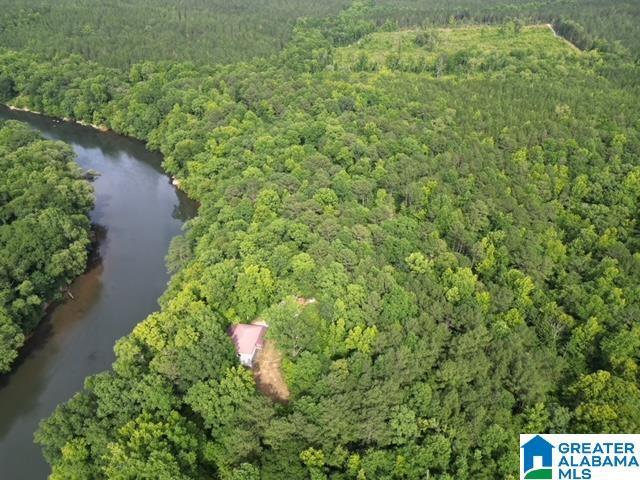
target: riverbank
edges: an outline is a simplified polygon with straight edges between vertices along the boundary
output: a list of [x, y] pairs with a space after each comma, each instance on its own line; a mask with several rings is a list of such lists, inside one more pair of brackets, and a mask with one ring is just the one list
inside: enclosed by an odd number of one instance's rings
[[[60, 118], [38, 111], [32, 110], [26, 107], [20, 107], [9, 104], [4, 104], [9, 110], [20, 112], [24, 112], [45, 117], [55, 122], [64, 121], [62, 122], [70, 123], [96, 130], [103, 133], [112, 132], [121, 135], [117, 132], [116, 132], [105, 125], [96, 124], [74, 119], [70, 117], [64, 117]], [[181, 180], [173, 176], [169, 176], [172, 185], [186, 194], [187, 192], [181, 188]], [[131, 139], [138, 141], [142, 140], [124, 136]]]
[[72, 118], [68, 117], [64, 117], [60, 118], [54, 117], [42, 112], [32, 110], [26, 107], [19, 107], [10, 104], [6, 104], [7, 108], [14, 111], [18, 111], [32, 113], [32, 114], [45, 116], [55, 121], [62, 121], [72, 123], [86, 127], [92, 128], [97, 130], [101, 132], [107, 132], [112, 130], [104, 125], [100, 125], [87, 122], [80, 120], [76, 120]]
[[42, 318], [34, 328], [28, 332], [25, 332], [25, 339], [23, 344], [18, 351], [18, 355], [12, 368], [6, 375], [10, 375], [13, 370], [16, 369], [33, 348], [32, 342], [45, 322], [49, 321], [56, 311], [70, 301], [85, 301], [82, 295], [78, 295], [77, 285], [80, 284], [80, 292], [83, 291], [81, 279], [84, 276], [88, 275], [100, 265], [101, 261], [99, 249], [101, 243], [106, 237], [106, 230], [98, 224], [92, 223], [90, 233], [90, 243], [87, 249], [87, 261], [84, 270], [67, 285], [60, 288], [59, 293], [59, 298], [53, 298], [45, 302], [42, 307]]
[[19, 120], [40, 131], [45, 138], [65, 142], [75, 150], [77, 163], [85, 170], [99, 170], [101, 175], [95, 179], [96, 205], [91, 214], [91, 222], [95, 226], [98, 245], [86, 271], [73, 282], [64, 302], [52, 304], [45, 318], [33, 332], [12, 372], [0, 378], [0, 461], [2, 476], [14, 480], [44, 480], [50, 472], [38, 446], [33, 443], [33, 435], [42, 419], [51, 415], [55, 408], [82, 388], [86, 377], [109, 368], [115, 358], [113, 348], [118, 339], [130, 333], [135, 326], [158, 308], [158, 299], [165, 291], [169, 278], [165, 265], [165, 258], [172, 238], [181, 234], [184, 222], [196, 215], [198, 206], [170, 184], [168, 177], [161, 167], [161, 156], [146, 149], [140, 141], [111, 132], [104, 133], [94, 128], [82, 126], [75, 122], [61, 122], [47, 116], [0, 107], [0, 120]]

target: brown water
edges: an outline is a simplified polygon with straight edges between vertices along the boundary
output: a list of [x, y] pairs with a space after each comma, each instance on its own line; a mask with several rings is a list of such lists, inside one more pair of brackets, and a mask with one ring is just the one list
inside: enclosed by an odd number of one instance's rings
[[196, 206], [173, 187], [160, 167], [160, 156], [146, 150], [141, 143], [112, 133], [103, 133], [87, 128], [27, 113], [11, 111], [0, 106], [0, 120], [15, 119], [28, 123], [48, 138], [66, 142], [74, 148], [81, 168], [97, 170], [101, 175], [95, 180], [96, 205], [91, 215], [98, 238], [98, 248], [86, 273], [75, 281], [65, 303], [55, 307], [29, 340], [11, 374], [0, 377], [0, 480], [41, 480], [47, 477], [49, 468], [42, 458], [40, 448], [33, 443], [33, 435], [41, 419], [46, 418], [58, 404], [66, 400], [82, 387], [84, 377], [109, 368], [114, 359], [113, 346], [116, 340], [131, 331], [134, 325], [158, 308], [157, 299], [164, 291], [168, 280], [164, 260], [171, 239], [180, 233], [184, 221], [195, 215]]

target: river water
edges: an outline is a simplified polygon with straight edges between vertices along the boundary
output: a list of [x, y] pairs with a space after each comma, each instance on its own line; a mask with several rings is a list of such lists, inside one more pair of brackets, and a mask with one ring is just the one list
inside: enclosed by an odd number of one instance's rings
[[0, 120], [15, 119], [28, 123], [49, 139], [61, 140], [71, 145], [82, 168], [101, 172], [95, 182], [96, 204], [91, 216], [98, 238], [98, 248], [86, 272], [73, 283], [70, 297], [51, 311], [24, 348], [11, 374], [0, 376], [0, 480], [41, 480], [46, 478], [50, 470], [43, 458], [39, 447], [33, 443], [33, 435], [41, 419], [48, 417], [56, 406], [81, 389], [86, 376], [109, 368], [114, 359], [113, 346], [116, 340], [130, 332], [134, 326], [158, 308], [157, 299], [164, 292], [168, 279], [164, 260], [171, 239], [180, 233], [183, 222], [195, 215], [196, 206], [172, 186], [169, 179], [160, 168], [160, 156], [145, 149], [141, 143], [109, 132], [104, 133], [85, 127], [23, 112], [12, 111], [0, 105]]

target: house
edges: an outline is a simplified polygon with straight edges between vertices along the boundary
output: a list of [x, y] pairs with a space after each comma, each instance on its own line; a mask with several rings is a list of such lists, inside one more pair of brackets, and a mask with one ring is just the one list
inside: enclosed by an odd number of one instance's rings
[[248, 367], [252, 367], [256, 356], [257, 352], [263, 348], [264, 344], [264, 337], [268, 327], [264, 324], [236, 324], [229, 328], [229, 333], [234, 343], [241, 364]]
[[[524, 471], [525, 473], [534, 468], [550, 469], [553, 466], [552, 457], [554, 446], [539, 435], [536, 435], [521, 447], [524, 451], [523, 455], [524, 459]], [[541, 461], [539, 466], [534, 466], [536, 457]], [[535, 477], [538, 478], [551, 478], [551, 476], [547, 477]]]

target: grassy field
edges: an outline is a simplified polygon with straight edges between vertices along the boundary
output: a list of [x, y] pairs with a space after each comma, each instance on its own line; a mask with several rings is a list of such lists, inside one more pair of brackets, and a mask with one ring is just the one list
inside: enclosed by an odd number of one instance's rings
[[560, 37], [556, 37], [548, 25], [532, 25], [517, 29], [513, 26], [501, 27], [478, 26], [421, 30], [410, 30], [391, 32], [378, 32], [371, 34], [354, 44], [338, 49], [336, 55], [338, 68], [348, 70], [378, 71], [386, 68], [394, 70], [421, 72], [431, 72], [435, 75], [492, 71], [508, 68], [517, 68], [520, 64], [530, 70], [534, 70], [550, 64], [549, 59], [553, 59], [556, 65], [575, 58], [580, 52]]

